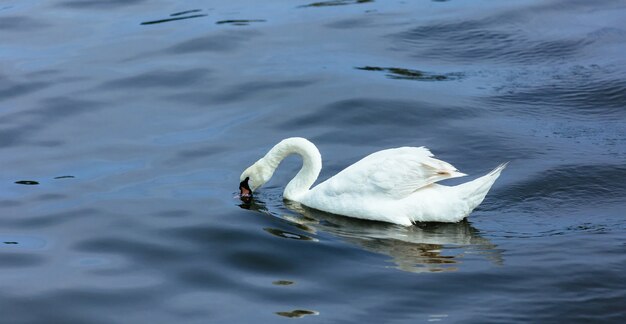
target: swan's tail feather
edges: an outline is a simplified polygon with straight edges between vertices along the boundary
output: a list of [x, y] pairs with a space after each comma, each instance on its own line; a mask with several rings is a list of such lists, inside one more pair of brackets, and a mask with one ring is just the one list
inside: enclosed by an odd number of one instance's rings
[[502, 172], [505, 169], [509, 162], [501, 164], [487, 174], [472, 181], [462, 184], [456, 187], [461, 191], [461, 195], [465, 198], [468, 208], [467, 215], [482, 202], [490, 189]]
[[501, 172], [501, 171], [505, 169], [509, 163], [510, 162], [506, 162], [501, 164], [500, 165], [488, 173], [487, 175], [491, 175], [491, 176], [495, 175], [496, 177], [497, 178]]

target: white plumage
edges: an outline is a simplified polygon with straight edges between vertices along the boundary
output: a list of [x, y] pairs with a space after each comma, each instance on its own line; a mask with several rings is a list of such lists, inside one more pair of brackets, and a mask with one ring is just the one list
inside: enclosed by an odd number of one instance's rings
[[321, 156], [317, 148], [308, 140], [296, 137], [286, 139], [277, 144], [263, 157], [242, 173], [240, 181], [247, 183], [253, 192], [270, 179], [274, 171], [285, 157], [292, 154], [299, 154], [303, 160], [302, 168], [286, 187], [284, 193], [284, 198], [298, 202], [308, 207], [331, 213], [362, 219], [388, 222], [408, 226], [416, 222], [457, 222], [468, 216], [470, 212], [480, 204], [506, 164], [501, 165], [483, 177], [455, 186], [445, 186], [434, 183], [440, 180], [465, 176], [449, 163], [433, 158], [433, 154], [425, 147], [405, 147], [383, 150], [369, 155], [340, 172], [336, 175], [311, 189], [321, 170], [322, 165]]

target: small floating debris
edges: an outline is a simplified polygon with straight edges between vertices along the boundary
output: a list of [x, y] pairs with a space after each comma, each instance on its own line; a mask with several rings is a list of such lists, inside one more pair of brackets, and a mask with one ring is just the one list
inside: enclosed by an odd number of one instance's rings
[[260, 19], [251, 19], [249, 20], [241, 19], [239, 20], [227, 20], [217, 21], [216, 24], [228, 24], [238, 26], [245, 26], [255, 22], [266, 22], [266, 20]]
[[193, 13], [200, 12], [203, 10], [199, 9], [192, 9], [194, 10], [189, 10], [173, 13], [169, 15], [172, 17], [188, 14]]
[[454, 73], [438, 74], [416, 70], [402, 68], [390, 67], [384, 67], [367, 66], [363, 67], [356, 67], [356, 69], [368, 71], [376, 71], [387, 72], [386, 77], [393, 79], [410, 80], [423, 81], [444, 81], [457, 80], [463, 77], [463, 73]]
[[273, 282], [272, 283], [272, 284], [280, 286], [284, 286], [293, 285], [294, 283], [293, 281], [285, 280], [278, 280]]
[[187, 16], [183, 17], [179, 17], [163, 19], [159, 20], [142, 22], [141, 25], [145, 25], [156, 24], [174, 21], [188, 19], [193, 18], [204, 17], [208, 15], [206, 14], [199, 14], [195, 15]]
[[21, 181], [16, 181], [15, 184], [28, 185], [39, 185], [39, 182], [30, 180], [19, 180]]
[[319, 315], [319, 312], [316, 311], [306, 310], [297, 309], [292, 311], [286, 312], [276, 312], [277, 315], [290, 318], [299, 318], [303, 317], [307, 315]]
[[373, 0], [333, 0], [331, 1], [327, 1], [315, 2], [307, 5], [299, 6], [302, 7], [318, 7], [337, 6], [346, 5], [357, 4], [370, 3], [375, 1]]
[[158, 20], [142, 22], [141, 25], [145, 25], [156, 24], [174, 21], [194, 18], [203, 17], [207, 16], [207, 14], [197, 14], [181, 17], [178, 16], [201, 12], [203, 10], [199, 9], [193, 9], [191, 10], [182, 11], [170, 14], [170, 17], [175, 17], [173, 18], [167, 18]]
[[63, 175], [65, 176], [59, 176], [53, 178], [55, 179], [62, 179], [75, 178], [75, 176], [67, 175]]

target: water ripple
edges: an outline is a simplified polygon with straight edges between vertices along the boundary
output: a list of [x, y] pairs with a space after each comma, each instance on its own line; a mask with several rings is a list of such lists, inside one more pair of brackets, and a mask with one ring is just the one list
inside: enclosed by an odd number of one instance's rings
[[372, 0], [329, 0], [331, 1], [326, 1], [316, 2], [301, 6], [299, 7], [326, 7], [339, 6], [357, 4], [361, 4], [375, 2]]
[[497, 19], [482, 19], [484, 20], [465, 21], [449, 23], [438, 23], [420, 26], [393, 36], [402, 44], [398, 49], [410, 49], [416, 58], [432, 58], [449, 62], [469, 62], [484, 61], [505, 63], [532, 64], [543, 62], [559, 61], [574, 57], [584, 48], [592, 44], [588, 39], [571, 39], [537, 40], [532, 39], [517, 30], [498, 30], [494, 23]]
[[247, 30], [245, 31], [239, 31], [235, 32], [231, 31], [226, 31], [216, 34], [198, 37], [181, 42], [164, 50], [165, 53], [174, 54], [187, 54], [201, 52], [229, 52], [240, 48], [243, 44], [260, 35], [260, 33], [255, 31]]
[[[626, 78], [616, 78], [610, 70], [596, 65], [589, 66], [575, 66], [564, 72], [552, 74], [550, 80], [542, 80], [536, 83], [525, 82], [516, 80], [514, 84], [499, 90], [500, 93], [488, 98], [488, 102], [502, 106], [512, 104], [523, 106], [521, 111], [536, 115], [543, 115], [550, 113], [566, 116], [574, 114], [585, 117], [616, 118], [626, 116], [626, 110], [623, 105], [626, 100]], [[536, 109], [522, 109], [531, 107]]]
[[112, 9], [129, 6], [136, 5], [145, 2], [145, 0], [71, 0], [69, 1], [63, 1], [58, 3], [57, 6], [69, 8], [74, 9]]
[[147, 88], [158, 87], [171, 88], [186, 87], [206, 80], [212, 71], [203, 67], [198, 69], [178, 70], [159, 70], [151, 71], [123, 78], [108, 81], [103, 83], [100, 87], [106, 89], [110, 89], [125, 90], [129, 88]]
[[538, 208], [543, 209], [548, 204], [552, 210], [563, 208], [572, 209], [577, 209], [582, 206], [605, 205], [623, 200], [626, 195], [626, 184], [620, 180], [626, 178], [626, 167], [619, 165], [567, 165], [552, 168], [544, 171], [531, 178], [519, 182], [499, 191], [495, 194], [499, 203], [487, 207], [491, 209], [501, 209], [505, 207], [510, 208], [514, 205], [521, 204], [525, 205], [525, 210]]
[[50, 26], [46, 23], [45, 23], [38, 19], [34, 19], [30, 17], [26, 16], [3, 16], [0, 22], [0, 32], [4, 31], [17, 32], [26, 32], [30, 31], [43, 29]]

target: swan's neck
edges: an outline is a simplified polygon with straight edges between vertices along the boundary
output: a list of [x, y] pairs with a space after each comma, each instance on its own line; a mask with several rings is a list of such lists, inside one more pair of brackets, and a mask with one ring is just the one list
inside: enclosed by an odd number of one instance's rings
[[288, 138], [275, 145], [264, 157], [265, 161], [274, 171], [283, 159], [292, 154], [297, 154], [301, 156], [303, 160], [302, 167], [295, 177], [289, 182], [284, 191], [284, 198], [295, 201], [299, 201], [305, 193], [306, 194], [318, 177], [322, 167], [321, 155], [315, 145], [309, 141], [303, 138]]

